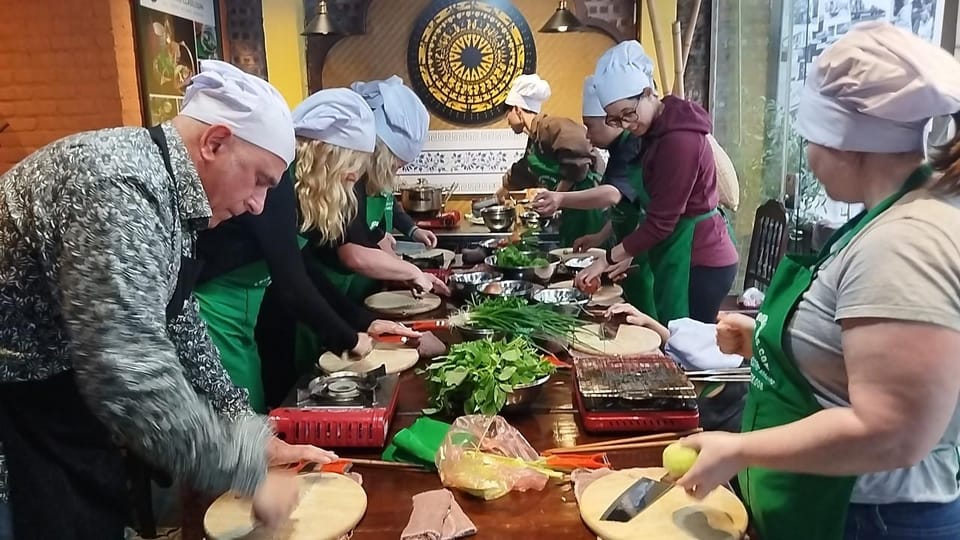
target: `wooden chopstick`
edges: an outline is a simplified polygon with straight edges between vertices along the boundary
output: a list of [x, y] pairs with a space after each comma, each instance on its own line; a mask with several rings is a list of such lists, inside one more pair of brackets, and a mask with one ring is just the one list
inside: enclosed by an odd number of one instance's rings
[[619, 448], [623, 445], [627, 445], [635, 443], [645, 443], [653, 441], [662, 442], [657, 439], [667, 439], [667, 443], [674, 442], [683, 437], [697, 433], [702, 432], [702, 428], [678, 432], [674, 432], [660, 433], [626, 438], [616, 439], [594, 443], [589, 443], [567, 447], [560, 447], [547, 450], [541, 453], [547, 455], [561, 453], [592, 452], [602, 447], [604, 448], [611, 447]]
[[564, 449], [552, 449], [548, 455], [590, 452], [613, 451], [662, 447], [671, 444], [681, 439], [674, 439], [667, 439], [660, 441], [654, 441], [630, 444], [610, 445], [606, 445], [594, 446], [586, 449], [573, 447]]

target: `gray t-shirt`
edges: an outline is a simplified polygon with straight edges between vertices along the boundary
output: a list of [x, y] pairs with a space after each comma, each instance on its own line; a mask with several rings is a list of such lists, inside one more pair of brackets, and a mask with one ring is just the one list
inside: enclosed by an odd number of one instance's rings
[[[812, 384], [819, 402], [825, 407], [849, 406], [847, 375], [842, 354], [840, 321], [851, 318], [881, 318], [935, 324], [960, 332], [960, 198], [942, 199], [923, 191], [910, 194], [874, 220], [843, 249], [823, 266], [818, 277], [804, 296], [788, 329], [789, 337], [787, 342], [802, 372]], [[953, 417], [936, 448], [914, 467], [860, 476], [851, 501], [856, 503], [879, 504], [898, 502], [950, 502], [960, 496], [958, 477], [960, 470], [960, 415], [955, 407]]]

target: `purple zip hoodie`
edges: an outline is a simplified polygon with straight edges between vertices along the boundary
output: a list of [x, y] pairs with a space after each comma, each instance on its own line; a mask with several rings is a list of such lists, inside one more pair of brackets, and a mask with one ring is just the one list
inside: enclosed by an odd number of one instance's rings
[[[712, 131], [712, 124], [707, 112], [698, 104], [667, 95], [662, 101], [663, 109], [642, 139], [641, 161], [644, 187], [650, 198], [646, 218], [637, 229], [623, 240], [623, 247], [630, 255], [636, 255], [647, 251], [670, 235], [681, 216], [693, 217], [708, 212], [717, 207], [719, 201], [714, 156], [706, 135]], [[724, 217], [718, 214], [699, 223], [695, 228], [691, 266], [724, 267], [738, 263], [738, 254], [728, 234]]]

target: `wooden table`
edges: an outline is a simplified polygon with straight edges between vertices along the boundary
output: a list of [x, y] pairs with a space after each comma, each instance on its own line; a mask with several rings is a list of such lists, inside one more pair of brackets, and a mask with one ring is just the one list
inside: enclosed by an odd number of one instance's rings
[[[547, 539], [592, 540], [596, 538], [582, 522], [570, 484], [551, 482], [543, 491], [513, 492], [499, 499], [486, 502], [452, 489], [461, 506], [478, 528], [478, 539]], [[412, 496], [422, 492], [443, 487], [437, 474], [400, 471], [355, 465], [353, 470], [362, 474], [364, 488], [368, 495], [368, 507], [365, 516], [353, 533], [353, 540], [398, 538], [409, 518], [412, 507]], [[603, 440], [583, 433], [572, 403], [570, 371], [565, 369], [554, 375], [541, 395], [527, 413], [504, 417], [523, 434], [536, 450]], [[396, 415], [390, 429], [391, 435], [413, 423], [426, 403], [426, 389], [424, 381], [411, 369], [401, 375], [400, 393]], [[607, 453], [614, 469], [661, 465], [661, 448]], [[205, 498], [194, 498], [185, 509], [183, 535], [184, 540], [202, 540], [202, 517], [210, 501]], [[379, 458], [380, 450], [352, 451], [334, 449], [343, 457]]]

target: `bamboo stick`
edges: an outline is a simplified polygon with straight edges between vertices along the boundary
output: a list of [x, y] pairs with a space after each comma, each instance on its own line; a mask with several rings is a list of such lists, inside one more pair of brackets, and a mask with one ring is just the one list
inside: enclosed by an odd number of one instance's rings
[[681, 24], [679, 20], [675, 20], [672, 25], [673, 41], [674, 63], [674, 77], [673, 94], [681, 99], [685, 99], [683, 57], [681, 37], [682, 35]]
[[653, 441], [660, 439], [677, 439], [697, 433], [702, 432], [702, 428], [697, 428], [680, 432], [668, 432], [625, 438], [615, 439], [593, 443], [587, 443], [570, 447], [560, 448], [556, 448], [544, 451], [541, 455], [548, 455], [554, 453], [566, 453], [591, 451], [597, 447], [602, 446], [614, 446], [623, 444]]
[[567, 449], [560, 449], [552, 450], [550, 455], [574, 453], [581, 453], [586, 451], [593, 452], [606, 451], [604, 452], [614, 451], [660, 447], [669, 445], [680, 440], [675, 438], [673, 439], [667, 439], [660, 441], [654, 441], [630, 444], [610, 445], [604, 445], [596, 446], [585, 449], [578, 449], [575, 447]]
[[684, 73], [686, 67], [692, 45], [692, 39], [693, 39], [699, 16], [702, 0], [696, 0], [693, 9], [690, 21], [689, 21], [683, 37], [683, 63]]
[[655, 52], [657, 59], [658, 68], [660, 76], [661, 90], [662, 95], [666, 95], [668, 86], [667, 72], [665, 70], [665, 60], [663, 42], [658, 20], [656, 14], [655, 0], [647, 0], [647, 8], [654, 39]]

